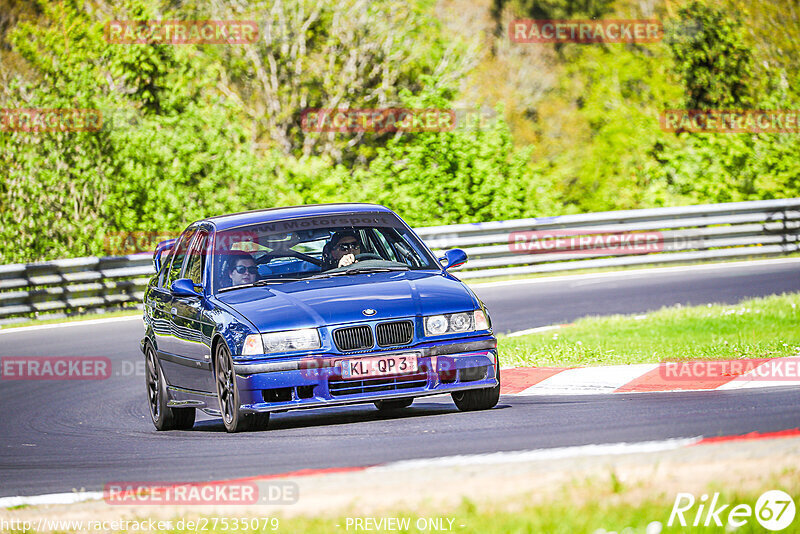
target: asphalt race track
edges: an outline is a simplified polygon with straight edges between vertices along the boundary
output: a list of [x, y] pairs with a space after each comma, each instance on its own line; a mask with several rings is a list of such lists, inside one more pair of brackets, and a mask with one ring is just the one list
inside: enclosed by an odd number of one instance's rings
[[[0, 381], [0, 497], [66, 492], [76, 489], [99, 490], [107, 483], [127, 481], [178, 482], [240, 477], [316, 468], [373, 465], [397, 460], [602, 443], [632, 442], [672, 438], [776, 431], [800, 426], [800, 390], [792, 387], [733, 391], [583, 396], [524, 397], [504, 396], [495, 410], [460, 414], [447, 396], [422, 399], [400, 414], [380, 415], [371, 405], [275, 414], [267, 432], [227, 435], [220, 420], [200, 415], [192, 431], [159, 433], [152, 427], [147, 410], [142, 361], [138, 346], [143, 326], [137, 319], [96, 324], [0, 333], [0, 356], [105, 356], [112, 360], [112, 378], [93, 381]], [[475, 289], [490, 309], [497, 331], [504, 332], [569, 321], [588, 314], [641, 313], [674, 303], [735, 302], [746, 297], [800, 290], [800, 261], [743, 265], [656, 274], [645, 272], [509, 285], [491, 285]]]

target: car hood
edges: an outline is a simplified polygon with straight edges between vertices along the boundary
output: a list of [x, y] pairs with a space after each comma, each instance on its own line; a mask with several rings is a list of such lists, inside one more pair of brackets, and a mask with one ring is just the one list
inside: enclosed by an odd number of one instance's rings
[[[261, 332], [274, 331], [421, 315], [428, 315], [470, 310], [478, 308], [478, 300], [464, 284], [451, 276], [428, 272], [403, 271], [395, 272], [363, 274], [240, 289], [218, 294], [217, 298], [243, 315]], [[366, 308], [377, 312], [369, 317], [363, 313]]]

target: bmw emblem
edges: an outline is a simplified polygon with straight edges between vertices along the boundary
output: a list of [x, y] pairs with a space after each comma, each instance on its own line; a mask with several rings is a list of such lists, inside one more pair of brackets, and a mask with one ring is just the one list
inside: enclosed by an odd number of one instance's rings
[[362, 312], [365, 316], [372, 316], [376, 314], [378, 312], [374, 309], [369, 308], [362, 310]]

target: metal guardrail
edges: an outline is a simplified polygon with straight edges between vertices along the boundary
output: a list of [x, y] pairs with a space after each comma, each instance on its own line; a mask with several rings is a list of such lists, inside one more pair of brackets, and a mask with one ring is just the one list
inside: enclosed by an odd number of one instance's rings
[[[610, 212], [419, 228], [415, 231], [435, 251], [459, 247], [466, 251], [470, 259], [466, 265], [455, 270], [461, 279], [471, 279], [596, 268], [783, 255], [800, 250], [800, 198]], [[116, 257], [92, 257], [0, 266], [0, 322], [10, 322], [41, 314], [53, 317], [84, 310], [107, 310], [141, 303], [144, 289], [153, 271], [150, 253]], [[608, 236], [638, 236], [653, 245], [644, 252], [607, 246], [620, 240]], [[579, 247], [568, 245], [575, 242], [587, 244]]]
[[[466, 279], [520, 275], [581, 269], [729, 259], [733, 258], [784, 255], [800, 250], [800, 198], [608, 212], [420, 228], [414, 230], [434, 251], [457, 247], [466, 250], [470, 260], [458, 273], [459, 278]], [[554, 236], [567, 234], [572, 238], [604, 236], [606, 244], [610, 235], [630, 235], [645, 233], [658, 238], [658, 250], [642, 253], [621, 250], [609, 251], [608, 247], [557, 248]], [[544, 245], [521, 253], [514, 243], [521, 236], [524, 243]]]
[[146, 285], [153, 273], [152, 254], [137, 254], [127, 256], [102, 258], [88, 257], [24, 264], [0, 265], [0, 319], [42, 313], [56, 318], [64, 312], [80, 310], [107, 310], [117, 308], [129, 303], [141, 302]]

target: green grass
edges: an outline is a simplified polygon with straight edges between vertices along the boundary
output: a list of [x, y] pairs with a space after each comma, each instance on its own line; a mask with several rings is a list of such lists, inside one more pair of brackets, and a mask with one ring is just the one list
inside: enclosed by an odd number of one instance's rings
[[516, 337], [500, 337], [497, 343], [502, 365], [527, 366], [577, 366], [646, 363], [654, 363], [665, 360], [709, 360], [792, 356], [800, 353], [800, 292], [742, 301], [735, 305], [711, 305], [692, 307], [668, 307], [644, 316], [622, 315], [583, 318], [562, 329]]
[[[624, 483], [611, 467], [606, 475], [591, 475], [556, 484], [535, 496], [524, 492], [502, 500], [472, 500], [465, 498], [457, 505], [435, 505], [428, 501], [410, 508], [392, 508], [371, 512], [360, 510], [357, 504], [332, 514], [308, 514], [289, 518], [267, 513], [237, 514], [216, 513], [212, 516], [173, 517], [169, 532], [180, 534], [198, 531], [187, 526], [186, 521], [201, 522], [204, 526], [200, 532], [281, 533], [325, 534], [331, 533], [367, 532], [354, 527], [354, 518], [379, 520], [385, 517], [408, 521], [409, 528], [396, 530], [373, 528], [368, 532], [406, 532], [411, 533], [452, 532], [462, 534], [526, 533], [561, 534], [609, 534], [613, 532], [635, 534], [664, 533], [720, 533], [733, 531], [742, 534], [765, 532], [754, 515], [744, 518], [748, 522], [737, 529], [725, 528], [730, 511], [737, 505], [747, 505], [753, 511], [760, 495], [769, 490], [782, 490], [795, 499], [800, 495], [800, 469], [794, 466], [776, 468], [753, 478], [746, 488], [731, 488], [731, 481], [711, 481], [689, 488], [660, 489], [663, 480], [648, 481], [637, 479]], [[695, 498], [694, 506], [682, 514], [688, 526], [681, 526], [677, 520], [668, 525], [678, 492], [691, 492]], [[729, 505], [718, 515], [723, 526], [702, 526], [714, 493], [719, 493], [715, 507]], [[450, 529], [417, 528], [417, 522], [426, 519], [437, 519]], [[691, 526], [697, 514], [702, 494], [708, 495], [698, 528]], [[780, 532], [797, 532], [800, 525], [800, 508], [793, 522]], [[247, 526], [257, 520], [258, 528], [244, 528], [243, 518], [248, 518]], [[140, 516], [128, 519], [140, 521], [148, 518]], [[240, 518], [236, 528], [232, 527], [235, 518]]]
[[[688, 526], [683, 528], [676, 520], [671, 527], [667, 524], [677, 494], [636, 487], [620, 487], [613, 474], [607, 481], [579, 480], [553, 490], [547, 501], [533, 504], [522, 495], [501, 504], [484, 504], [465, 499], [455, 509], [438, 507], [434, 510], [429, 506], [414, 510], [401, 510], [365, 514], [361, 512], [343, 513], [337, 517], [310, 517], [280, 518], [276, 532], [301, 532], [305, 534], [364, 532], [347, 523], [347, 519], [386, 518], [408, 519], [410, 528], [398, 530], [375, 529], [371, 532], [438, 532], [417, 528], [416, 524], [421, 518], [442, 519], [445, 527], [452, 518], [452, 532], [467, 534], [520, 533], [569, 534], [623, 532], [634, 534], [645, 534], [650, 524], [650, 532], [675, 533], [726, 533], [725, 527], [690, 527], [698, 508], [700, 493], [694, 493], [697, 501], [692, 509], [683, 514]], [[800, 493], [800, 471], [796, 470], [788, 476], [778, 477], [765, 476], [763, 486], [756, 491], [733, 490], [721, 484], [712, 484], [707, 488], [708, 494], [721, 493], [716, 505], [730, 504], [719, 517], [724, 526], [728, 514], [735, 505], [744, 504], [754, 508], [758, 497], [766, 490], [780, 489], [795, 497]], [[736, 529], [736, 533], [766, 532], [752, 515], [741, 528]], [[796, 516], [794, 522], [782, 532], [795, 532], [800, 520], [800, 516]], [[274, 532], [271, 528], [243, 532]], [[647, 497], [638, 496], [641, 490], [647, 491]], [[656, 529], [654, 522], [660, 523], [660, 529]], [[188, 530], [172, 530], [181, 534]], [[703, 513], [700, 524], [706, 519]]]

